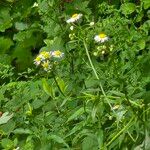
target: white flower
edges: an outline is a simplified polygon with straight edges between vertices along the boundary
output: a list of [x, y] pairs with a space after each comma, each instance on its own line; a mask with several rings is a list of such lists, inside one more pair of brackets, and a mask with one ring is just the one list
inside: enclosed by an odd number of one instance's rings
[[38, 3], [36, 2], [35, 2], [32, 7], [38, 7]]
[[40, 63], [46, 60], [50, 59], [51, 56], [49, 52], [43, 51], [41, 52], [40, 53], [34, 60], [34, 64], [38, 66], [38, 65], [42, 64]]
[[101, 42], [102, 43], [108, 40], [109, 39], [107, 35], [103, 33], [99, 33], [101, 34], [95, 36], [94, 39], [96, 42]]
[[50, 59], [51, 56], [49, 52], [43, 51], [41, 53], [40, 51], [39, 57], [43, 58], [41, 59], [43, 60]]
[[70, 19], [69, 19], [65, 22], [69, 23], [72, 23], [77, 21], [84, 15], [80, 14], [73, 14]]
[[51, 68], [50, 62], [48, 61], [44, 62], [43, 61], [42, 67], [43, 65], [43, 69], [46, 71], [49, 71]]
[[93, 26], [95, 23], [94, 22], [90, 22], [90, 26]]
[[52, 57], [57, 58], [62, 58], [64, 56], [64, 52], [63, 54], [60, 50], [55, 50], [57, 51], [51, 51], [50, 53]]
[[74, 26], [72, 26], [71, 25], [70, 30], [73, 30], [74, 28]]
[[42, 60], [43, 59], [39, 56], [37, 56], [34, 60], [34, 64], [38, 66], [39, 64], [40, 66], [40, 64]]

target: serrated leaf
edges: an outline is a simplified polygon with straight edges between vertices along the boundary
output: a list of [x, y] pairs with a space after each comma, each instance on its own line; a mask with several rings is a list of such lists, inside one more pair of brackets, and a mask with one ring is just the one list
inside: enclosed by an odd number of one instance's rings
[[121, 7], [122, 13], [126, 15], [133, 13], [136, 9], [136, 5], [133, 3], [124, 3], [126, 4], [122, 4]]

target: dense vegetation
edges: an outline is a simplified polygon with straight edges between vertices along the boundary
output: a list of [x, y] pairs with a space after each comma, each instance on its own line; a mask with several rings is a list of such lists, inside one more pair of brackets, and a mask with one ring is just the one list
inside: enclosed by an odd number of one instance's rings
[[111, 150], [150, 150], [150, 33], [150, 0], [144, 0], [80, 0], [2, 0], [0, 3], [0, 149], [7, 150]]

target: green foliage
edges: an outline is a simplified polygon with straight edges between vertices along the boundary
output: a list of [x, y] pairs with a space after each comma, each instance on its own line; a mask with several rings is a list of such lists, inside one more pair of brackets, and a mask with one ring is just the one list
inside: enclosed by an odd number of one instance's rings
[[[82, 150], [91, 150], [132, 149], [139, 150], [143, 149], [150, 150], [150, 98], [150, 60], [150, 40], [149, 31], [150, 27], [149, 6], [149, 0], [145, 0], [133, 2], [128, 0], [124, 1], [109, 1], [67, 0], [37, 0], [35, 4], [34, 0], [5, 0], [0, 3], [0, 84], [0, 139], [0, 149], [12, 150], [12, 149], [33, 150]], [[54, 60], [55, 66], [51, 71], [47, 72], [34, 67], [34, 60], [39, 51], [54, 51], [59, 50], [65, 54], [63, 58], [58, 62]], [[66, 22], [72, 15], [78, 13], [83, 15], [77, 22], [71, 23]], [[107, 37], [104, 42], [98, 42], [94, 39], [96, 35], [100, 37]]]

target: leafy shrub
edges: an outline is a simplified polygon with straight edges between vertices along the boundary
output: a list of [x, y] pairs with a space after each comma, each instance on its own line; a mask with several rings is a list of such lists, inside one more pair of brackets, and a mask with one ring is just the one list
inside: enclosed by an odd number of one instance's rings
[[[0, 93], [0, 101], [1, 109], [0, 116], [1, 149], [29, 149], [33, 150], [48, 149], [79, 149], [87, 150], [91, 149], [95, 150], [102, 149], [135, 149], [137, 150], [150, 148], [149, 142], [150, 138], [149, 133], [150, 119], [149, 115], [150, 77], [149, 61], [150, 57], [149, 44], [150, 40], [149, 31], [150, 27], [149, 10], [150, 2], [147, 0], [133, 2], [129, 1], [122, 2], [118, 1], [94, 1], [69, 0], [69, 1], [50, 0], [27, 1], [8, 0], [1, 2], [0, 8], [0, 32], [2, 33], [0, 39], [0, 58], [1, 56], [0, 69], [1, 86]], [[43, 51], [52, 53], [59, 50], [64, 53], [64, 57], [61, 61], [55, 60], [51, 61], [51, 55], [49, 58], [54, 67], [50, 70], [44, 69], [32, 66], [36, 56], [40, 56], [40, 63], [45, 60], [41, 54]]]

